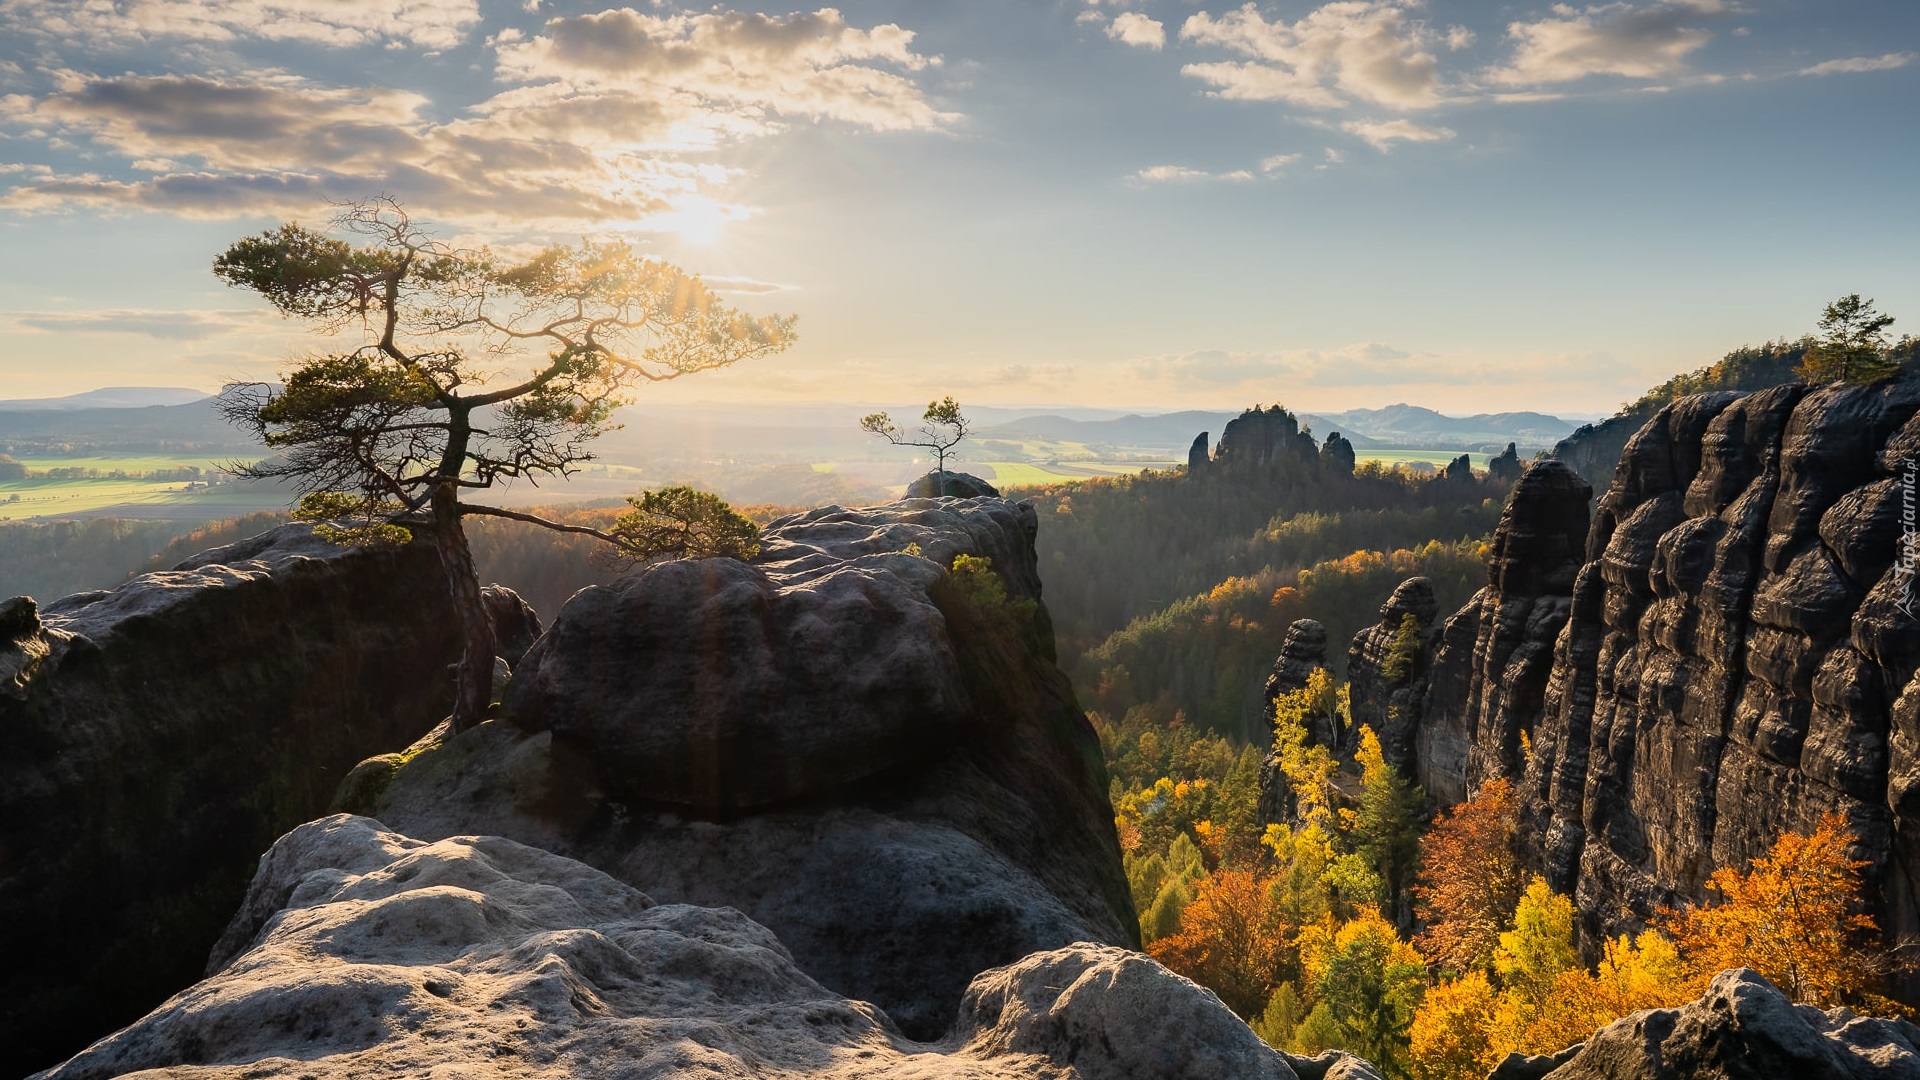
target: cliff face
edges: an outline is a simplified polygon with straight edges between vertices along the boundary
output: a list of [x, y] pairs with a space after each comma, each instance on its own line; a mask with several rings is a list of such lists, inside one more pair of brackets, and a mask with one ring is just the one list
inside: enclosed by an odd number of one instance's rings
[[[1380, 622], [1357, 633], [1350, 644], [1348, 660], [1350, 709], [1355, 735], [1362, 726], [1371, 727], [1379, 738], [1386, 761], [1403, 770], [1409, 767], [1420, 713], [1420, 698], [1427, 676], [1427, 651], [1423, 646], [1399, 660], [1402, 668], [1392, 671], [1394, 645], [1406, 616], [1414, 619], [1422, 643], [1438, 612], [1431, 582], [1425, 577], [1413, 577], [1401, 583], [1380, 610]], [[1350, 749], [1348, 735], [1326, 744], [1337, 750]]]
[[[1824, 812], [1841, 812], [1858, 835], [1883, 926], [1891, 938], [1920, 932], [1920, 683], [1920, 625], [1905, 611], [1911, 575], [1901, 561], [1903, 518], [1913, 499], [1907, 461], [1920, 453], [1920, 379], [1857, 387], [1779, 387], [1750, 394], [1714, 393], [1682, 399], [1655, 415], [1627, 444], [1587, 536], [1583, 564], [1551, 556], [1576, 533], [1577, 478], [1535, 466], [1523, 478], [1501, 527], [1491, 584], [1478, 600], [1470, 675], [1463, 679], [1452, 629], [1438, 659], [1420, 736], [1429, 747], [1466, 745], [1466, 754], [1434, 753], [1426, 768], [1459, 776], [1453, 787], [1429, 780], [1430, 791], [1460, 794], [1496, 771], [1518, 774], [1525, 841], [1554, 888], [1575, 893], [1587, 939], [1634, 925], [1663, 905], [1699, 898], [1711, 870], [1760, 856], [1786, 830], [1807, 831]], [[1513, 732], [1530, 731], [1532, 757], [1513, 756]], [[1529, 533], [1546, 546], [1528, 558], [1513, 558]]]
[[6, 926], [7, 962], [0, 976], [0, 1074], [16, 1075], [72, 1052], [193, 980], [244, 891], [259, 854], [283, 831], [324, 811], [342, 776], [367, 754], [405, 746], [445, 715], [450, 699], [444, 667], [458, 656], [453, 619], [435, 554], [424, 543], [385, 553], [349, 551], [314, 540], [305, 526], [290, 526], [198, 556], [172, 571], [144, 575], [111, 591], [80, 594], [49, 603], [38, 620], [16, 601], [0, 649], [0, 925]]
[[[909, 1035], [928, 1040], [948, 1030], [970, 979], [985, 969], [1077, 941], [1138, 943], [1098, 746], [1054, 657], [1035, 561], [1032, 507], [980, 498], [915, 500], [852, 511], [830, 506], [772, 524], [755, 563], [715, 560], [672, 563], [575, 595], [516, 670], [503, 702], [511, 716], [420, 752], [353, 808], [423, 839], [489, 832], [540, 846], [593, 865], [662, 900], [738, 909], [776, 933], [802, 969], [834, 992], [878, 1004]], [[972, 577], [946, 570], [959, 554], [991, 559], [992, 574]]]
[[1434, 641], [1424, 702], [1419, 706], [1414, 758], [1416, 778], [1442, 805], [1458, 802], [1487, 778], [1518, 772], [1523, 732], [1534, 738], [1552, 665], [1554, 643], [1567, 620], [1572, 589], [1588, 533], [1590, 488], [1572, 469], [1556, 460], [1532, 464], [1515, 485], [1496, 531], [1489, 561], [1489, 583], [1459, 612], [1446, 620]]

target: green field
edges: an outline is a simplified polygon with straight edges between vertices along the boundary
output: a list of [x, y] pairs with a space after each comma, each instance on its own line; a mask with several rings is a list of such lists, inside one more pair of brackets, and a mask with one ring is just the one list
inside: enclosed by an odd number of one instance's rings
[[211, 459], [204, 454], [148, 455], [106, 457], [19, 457], [15, 459], [30, 472], [42, 472], [58, 468], [81, 468], [94, 469], [104, 474], [116, 471], [135, 474], [193, 466], [206, 470], [225, 468], [232, 460], [227, 458]]
[[991, 479], [996, 487], [1014, 487], [1050, 484], [1102, 476], [1133, 474], [1144, 468], [1166, 469], [1177, 463], [1170, 461], [1113, 463], [1109, 462], [1056, 462], [1038, 463], [993, 461], [976, 464], [992, 471]]
[[[1388, 448], [1356, 451], [1357, 462], [1380, 461], [1389, 464], [1424, 462], [1441, 469], [1460, 456], [1460, 452], [1425, 450], [1405, 450]], [[1482, 453], [1473, 453], [1469, 455], [1473, 468], [1485, 470], [1490, 455]]]

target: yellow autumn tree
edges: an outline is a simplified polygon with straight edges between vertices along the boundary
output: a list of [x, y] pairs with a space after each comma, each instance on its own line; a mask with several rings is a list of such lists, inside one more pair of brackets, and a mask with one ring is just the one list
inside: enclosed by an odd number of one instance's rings
[[1783, 833], [1766, 857], [1753, 859], [1746, 871], [1726, 866], [1712, 873], [1707, 886], [1724, 898], [1721, 903], [1697, 906], [1669, 916], [1666, 921], [1689, 968], [1700, 975], [1742, 965], [1757, 970], [1797, 1002], [1828, 1006], [1867, 991], [1877, 978], [1877, 965], [1866, 939], [1876, 928], [1873, 918], [1859, 912], [1862, 861], [1851, 859], [1847, 849], [1857, 840], [1838, 813], [1823, 814], [1810, 834]]
[[1573, 907], [1569, 899], [1553, 892], [1542, 877], [1534, 876], [1515, 908], [1512, 930], [1500, 934], [1493, 958], [1495, 967], [1506, 986], [1517, 992], [1523, 1001], [1536, 1006], [1548, 997], [1558, 976], [1563, 972], [1578, 967], [1578, 957], [1572, 938]]
[[1429, 988], [1410, 1028], [1409, 1066], [1416, 1080], [1478, 1080], [1490, 1074], [1510, 1050], [1499, 1026], [1501, 1000], [1484, 971], [1476, 969], [1457, 979]]

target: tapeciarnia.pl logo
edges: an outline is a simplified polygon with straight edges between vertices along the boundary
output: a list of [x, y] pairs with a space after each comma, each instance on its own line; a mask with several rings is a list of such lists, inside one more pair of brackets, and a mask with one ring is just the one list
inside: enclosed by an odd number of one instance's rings
[[1920, 562], [1920, 530], [1916, 524], [1916, 463], [1910, 459], [1903, 462], [1902, 485], [1902, 533], [1895, 571], [1900, 581], [1900, 598], [1896, 606], [1911, 619], [1916, 617], [1914, 611], [1916, 576], [1916, 564]]

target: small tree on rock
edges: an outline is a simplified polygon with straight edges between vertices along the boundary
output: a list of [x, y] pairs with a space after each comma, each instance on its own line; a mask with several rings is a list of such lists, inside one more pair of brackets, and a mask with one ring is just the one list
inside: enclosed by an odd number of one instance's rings
[[1896, 320], [1875, 310], [1873, 299], [1863, 300], [1859, 294], [1849, 294], [1827, 305], [1819, 322], [1820, 334], [1805, 354], [1798, 372], [1808, 383], [1845, 382], [1869, 382], [1898, 373], [1900, 363], [1890, 352], [1885, 330]]
[[214, 274], [231, 285], [256, 291], [282, 312], [330, 332], [357, 330], [363, 342], [351, 350], [299, 361], [279, 386], [236, 384], [221, 395], [225, 418], [253, 430], [277, 456], [237, 471], [249, 477], [287, 480], [305, 495], [295, 516], [324, 522], [323, 534], [340, 543], [404, 543], [419, 526], [431, 530], [465, 639], [452, 716], [456, 731], [478, 722], [488, 705], [495, 645], [461, 520], [470, 514], [503, 517], [631, 546], [622, 536], [475, 502], [471, 496], [509, 481], [572, 473], [631, 388], [784, 350], [793, 340], [792, 317], [752, 317], [720, 304], [698, 279], [618, 242], [549, 247], [523, 262], [435, 242], [394, 200], [379, 198], [350, 206], [334, 219], [335, 230], [366, 241], [360, 246], [292, 223], [237, 242], [214, 260]]
[[941, 400], [930, 402], [922, 417], [922, 424], [917, 430], [908, 431], [895, 424], [886, 412], [871, 414], [862, 418], [860, 425], [864, 431], [881, 437], [895, 445], [928, 449], [936, 454], [939, 485], [936, 490], [944, 492], [946, 475], [945, 463], [955, 447], [969, 435], [969, 421], [961, 414], [959, 405], [950, 395]]

